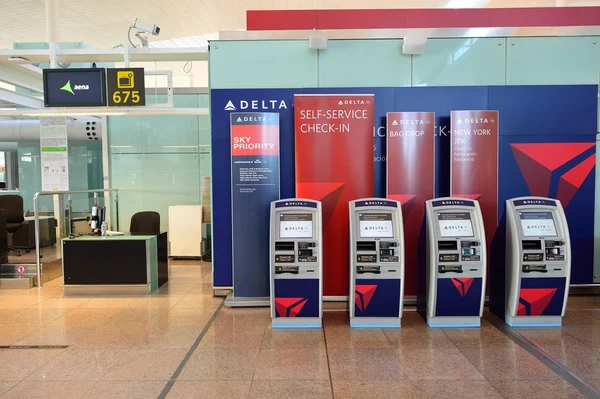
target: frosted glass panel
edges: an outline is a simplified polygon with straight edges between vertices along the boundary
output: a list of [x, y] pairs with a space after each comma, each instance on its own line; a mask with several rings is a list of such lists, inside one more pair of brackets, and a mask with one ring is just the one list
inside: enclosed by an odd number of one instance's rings
[[113, 116], [108, 118], [109, 146], [111, 153], [138, 153], [142, 152], [142, 116]]
[[424, 54], [413, 56], [413, 86], [453, 86], [476, 85], [505, 85], [505, 39], [500, 38], [462, 38], [460, 39], [429, 39]]
[[402, 53], [402, 40], [329, 40], [327, 49], [319, 52], [319, 86], [324, 87], [374, 87], [411, 86], [411, 57]]
[[144, 199], [143, 203], [145, 211], [158, 211], [161, 215], [161, 229], [166, 230], [168, 226], [168, 206], [175, 205], [200, 204], [200, 178], [198, 154], [146, 154], [144, 158]]
[[[139, 154], [114, 154], [111, 158], [111, 187], [122, 189], [118, 194], [119, 203], [118, 207], [119, 231], [129, 231], [130, 221], [132, 215], [137, 212], [143, 210], [143, 155]], [[112, 208], [113, 221], [116, 209]], [[116, 225], [111, 227], [116, 229]]]
[[595, 84], [599, 83], [600, 59], [600, 44], [597, 37], [553, 37], [551, 38], [514, 38], [508, 39], [506, 77], [507, 75], [507, 84], [514, 85], [576, 84]]
[[[167, 116], [162, 116], [146, 116], [142, 117], [142, 144], [143, 152], [148, 153], [156, 153], [165, 152], [169, 153], [178, 152], [198, 152], [199, 137], [198, 133], [199, 127], [199, 121], [197, 115], [189, 115]], [[198, 108], [198, 99], [197, 95], [178, 95], [174, 97], [174, 105], [178, 108]], [[156, 96], [159, 103], [167, 100], [167, 96]]]
[[230, 88], [268, 88], [291, 87], [314, 87], [318, 86], [317, 73], [317, 51], [309, 49], [308, 40], [299, 40], [295, 41], [224, 41], [212, 42], [211, 46], [210, 67], [210, 75], [211, 89]]

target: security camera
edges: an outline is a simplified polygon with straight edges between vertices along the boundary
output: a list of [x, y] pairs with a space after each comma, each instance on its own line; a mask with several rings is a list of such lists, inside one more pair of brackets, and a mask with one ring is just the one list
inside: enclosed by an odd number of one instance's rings
[[144, 32], [149, 33], [153, 35], [159, 35], [160, 31], [160, 29], [157, 25], [146, 22], [138, 18], [136, 18], [133, 23], [132, 27], [138, 30], [138, 33]]

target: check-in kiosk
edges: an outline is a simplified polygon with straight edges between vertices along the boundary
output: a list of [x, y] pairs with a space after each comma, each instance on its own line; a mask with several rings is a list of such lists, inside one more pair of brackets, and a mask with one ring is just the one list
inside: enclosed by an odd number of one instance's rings
[[354, 304], [349, 304], [351, 327], [379, 327], [392, 328], [401, 326], [404, 285], [404, 247], [402, 213], [400, 203], [396, 201], [373, 198], [350, 201], [350, 293], [354, 293]]
[[427, 245], [426, 268], [427, 290], [426, 294], [427, 308], [427, 323], [433, 327], [480, 327], [483, 309], [486, 281], [486, 241], [483, 221], [478, 201], [467, 199], [450, 197], [426, 201], [427, 225]]
[[506, 201], [507, 237], [506, 297], [505, 320], [510, 326], [561, 326], [566, 306], [570, 276], [571, 259], [569, 230], [561, 202], [554, 199], [535, 197], [521, 197]]
[[271, 202], [270, 253], [271, 304], [272, 328], [320, 328], [322, 324], [322, 223], [321, 202], [304, 199], [288, 199]]

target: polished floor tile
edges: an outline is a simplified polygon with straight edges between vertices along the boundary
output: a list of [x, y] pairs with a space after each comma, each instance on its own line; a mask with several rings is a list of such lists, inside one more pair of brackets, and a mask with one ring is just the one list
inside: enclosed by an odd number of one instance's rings
[[23, 339], [31, 334], [38, 329], [37, 327], [27, 326], [0, 326], [0, 345], [11, 345]]
[[25, 381], [20, 383], [1, 397], [4, 399], [45, 399], [49, 398], [76, 399], [82, 398], [85, 393], [94, 383], [94, 381]]
[[144, 332], [142, 337], [138, 338], [134, 344], [134, 349], [189, 349], [195, 342], [203, 329], [203, 326], [179, 326], [166, 326], [159, 328], [155, 328]]
[[262, 341], [262, 347], [266, 349], [325, 349], [325, 338], [322, 329], [293, 330], [283, 329], [272, 329], [271, 327], [267, 327], [264, 333], [264, 337]]
[[454, 399], [458, 398], [465, 399], [477, 399], [481, 398], [492, 399], [501, 399], [502, 397], [494, 387], [487, 381], [444, 381], [444, 380], [430, 381], [432, 380], [424, 381], [417, 380], [412, 382], [415, 389], [420, 397], [436, 399]]
[[333, 387], [334, 397], [337, 399], [371, 399], [375, 398], [382, 399], [395, 399], [399, 398], [414, 399], [421, 397], [409, 381], [351, 381], [333, 380]]
[[118, 363], [111, 367], [109, 371], [103, 376], [102, 380], [122, 381], [126, 380], [141, 381], [154, 381], [158, 380], [162, 381], [171, 379], [175, 371], [184, 358], [188, 351], [185, 349], [171, 349], [167, 350], [159, 349], [132, 349], [119, 359]]
[[0, 396], [1, 398], [3, 394], [7, 392], [18, 384], [18, 382], [0, 382]]
[[219, 398], [238, 399], [246, 399], [250, 391], [251, 381], [185, 381], [177, 380], [167, 395], [167, 399], [186, 399], [190, 398], [199, 399], [215, 399]]
[[442, 330], [438, 329], [428, 328], [424, 329], [418, 328], [403, 327], [399, 329], [385, 329], [383, 330], [392, 347], [404, 351], [411, 351], [415, 349], [423, 350], [424, 349], [455, 349], [456, 345], [452, 341]]
[[49, 326], [64, 327], [98, 327], [105, 323], [119, 312], [119, 309], [84, 309], [78, 308], [69, 311], [62, 316], [54, 320], [48, 324]]
[[586, 398], [580, 392], [564, 381], [494, 381], [492, 383], [497, 391], [506, 399], [528, 398], [529, 399], [547, 399], [549, 398], [564, 399]]
[[325, 335], [327, 342], [327, 348], [340, 349], [344, 348], [348, 349], [353, 348], [391, 348], [391, 345], [382, 329], [378, 328], [373, 329], [351, 328], [348, 326], [325, 326]]
[[79, 350], [67, 349], [58, 356], [30, 376], [27, 381], [96, 381], [103, 377], [121, 358], [127, 354], [128, 350]]
[[83, 395], [83, 399], [156, 399], [160, 394], [167, 383], [167, 381], [99, 381]]
[[479, 349], [481, 348], [461, 349], [465, 356], [489, 381], [496, 380], [555, 380], [560, 378], [559, 376], [530, 354], [520, 347], [514, 347], [510, 349], [496, 350], [492, 348]]
[[254, 377], [255, 380], [329, 380], [329, 373], [327, 355], [326, 349], [265, 349], [263, 348], [260, 353]]
[[197, 349], [191, 357], [182, 372], [178, 380], [240, 381], [248, 381], [252, 380], [255, 372], [260, 349]]
[[404, 370], [410, 380], [482, 380], [485, 378], [466, 357], [461, 351], [455, 348], [449, 349], [415, 349], [408, 351], [399, 349], [397, 352], [404, 366]]
[[401, 380], [407, 378], [403, 365], [393, 349], [329, 349], [329, 362], [332, 380], [370, 380], [374, 381], [387, 380]]
[[333, 398], [330, 381], [258, 381], [254, 380], [252, 384], [248, 398], [253, 399], [329, 399]]
[[106, 309], [115, 308], [119, 309], [127, 307], [128, 305], [132, 303], [134, 299], [138, 298], [140, 296], [118, 296], [114, 297], [103, 297], [93, 298], [88, 301], [84, 303], [79, 307], [82, 309]]
[[0, 350], [0, 381], [5, 381], [9, 382], [16, 381], [21, 381], [27, 378], [33, 373], [62, 354], [65, 351], [61, 349], [10, 349], [6, 350]]
[[263, 338], [265, 334], [265, 328], [261, 326], [257, 328], [249, 328], [231, 327], [213, 324], [206, 332], [199, 346], [201, 348], [241, 349], [260, 349], [263, 345]]

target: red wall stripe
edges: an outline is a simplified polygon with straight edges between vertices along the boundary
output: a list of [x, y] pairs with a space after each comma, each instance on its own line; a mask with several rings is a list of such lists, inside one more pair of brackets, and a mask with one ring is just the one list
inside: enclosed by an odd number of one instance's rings
[[593, 26], [600, 25], [600, 7], [561, 7], [559, 8], [491, 8], [469, 9], [389, 9], [367, 10], [273, 10], [247, 11], [247, 30], [300, 30], [323, 29], [390, 29], [413, 28], [460, 28], [483, 27], [528, 27], [569, 26]]

